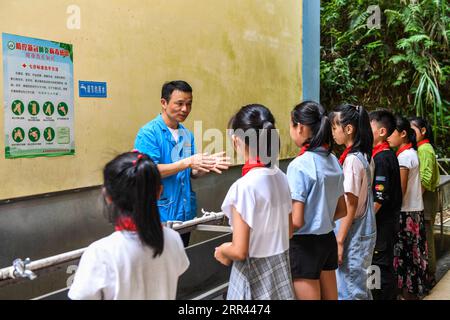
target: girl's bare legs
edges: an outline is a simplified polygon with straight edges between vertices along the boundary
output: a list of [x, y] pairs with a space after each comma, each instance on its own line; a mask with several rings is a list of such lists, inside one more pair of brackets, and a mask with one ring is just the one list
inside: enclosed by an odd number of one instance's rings
[[303, 279], [294, 279], [294, 288], [297, 300], [320, 300], [321, 298], [321, 289], [320, 282], [319, 280]]
[[330, 270], [332, 271], [322, 271], [320, 277], [320, 283], [321, 299], [324, 300], [337, 300], [338, 298], [336, 275], [334, 270]]

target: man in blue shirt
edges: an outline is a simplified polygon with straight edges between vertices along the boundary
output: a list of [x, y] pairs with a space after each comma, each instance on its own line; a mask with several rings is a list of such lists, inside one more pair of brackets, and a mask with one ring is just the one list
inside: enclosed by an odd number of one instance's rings
[[[198, 177], [212, 171], [218, 173], [229, 168], [228, 158], [222, 153], [212, 155], [202, 154], [196, 154], [196, 151], [193, 134], [181, 124], [189, 115], [192, 105], [192, 88], [186, 81], [172, 81], [164, 84], [162, 88], [161, 100], [162, 110], [161, 114], [140, 129], [135, 140], [135, 148], [141, 152], [148, 154], [157, 165], [162, 177], [163, 191], [158, 206], [162, 222], [171, 221], [184, 221], [193, 219], [196, 215], [196, 198], [191, 186], [191, 177]], [[181, 236], [186, 247], [189, 243], [190, 233], [186, 233]]]

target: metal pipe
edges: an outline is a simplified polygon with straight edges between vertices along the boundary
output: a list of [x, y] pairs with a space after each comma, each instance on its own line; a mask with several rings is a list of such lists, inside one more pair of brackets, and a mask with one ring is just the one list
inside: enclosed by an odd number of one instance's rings
[[225, 216], [223, 212], [215, 213], [217, 212], [207, 212], [202, 209], [203, 216], [199, 218], [194, 218], [194, 219], [183, 222], [174, 221], [166, 223], [168, 227], [170, 227], [175, 230], [179, 230], [190, 227], [198, 225], [202, 223], [204, 223], [223, 219]]
[[[27, 263], [22, 270], [18, 270], [16, 265], [0, 269], [0, 280], [15, 279], [18, 277], [24, 277], [30, 273], [25, 271], [34, 271], [77, 259], [81, 257], [86, 248], [83, 248], [42, 259]], [[175, 221], [168, 221], [166, 226], [177, 231], [186, 228], [191, 228], [203, 223], [221, 220], [225, 216], [223, 212], [215, 213], [217, 212], [207, 212], [202, 209], [203, 216], [195, 219], [183, 222]]]
[[232, 231], [231, 227], [230, 226], [212, 225], [200, 224], [202, 225], [197, 225], [195, 229], [199, 231], [216, 232], [231, 233]]
[[[51, 266], [55, 265], [80, 258], [86, 248], [76, 250], [72, 251], [49, 257], [34, 261], [27, 264], [27, 270], [33, 271], [45, 268]], [[0, 269], [0, 280], [10, 279], [11, 278], [13, 279], [18, 278], [13, 274], [16, 270], [15, 266], [12, 266]]]

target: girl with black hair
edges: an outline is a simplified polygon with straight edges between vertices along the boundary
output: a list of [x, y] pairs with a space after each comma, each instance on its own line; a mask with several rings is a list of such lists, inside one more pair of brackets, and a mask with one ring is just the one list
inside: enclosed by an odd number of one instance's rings
[[399, 221], [399, 229], [397, 238], [397, 242], [394, 247], [394, 269], [397, 275], [397, 283], [403, 299], [414, 299], [422, 297], [428, 292], [428, 279], [427, 275], [428, 257], [427, 243], [423, 211], [424, 207], [423, 203], [419, 169], [419, 160], [416, 149], [416, 136], [407, 119], [398, 115], [396, 118], [396, 128], [393, 133], [388, 139], [390, 146], [398, 148], [396, 152], [400, 168], [400, 175], [403, 198]]
[[429, 271], [431, 277], [430, 281], [433, 281], [435, 277], [436, 265], [436, 256], [434, 242], [434, 235], [433, 228], [436, 216], [438, 199], [435, 191], [439, 184], [440, 178], [439, 169], [434, 148], [434, 135], [430, 124], [424, 119], [420, 117], [413, 117], [409, 119], [412, 128], [415, 132], [418, 148], [419, 165], [423, 196], [424, 206], [424, 214], [426, 231], [426, 235], [428, 243]]
[[369, 268], [371, 264], [376, 238], [376, 224], [373, 206], [372, 179], [374, 168], [374, 164], [371, 158], [373, 143], [373, 136], [367, 111], [362, 107], [348, 104], [344, 104], [335, 108], [331, 115], [333, 138], [338, 145], [345, 145], [346, 148], [339, 160], [343, 167], [344, 177], [344, 187], [347, 210], [347, 215], [338, 222], [335, 230], [338, 246], [338, 265], [337, 276], [338, 294], [340, 300], [372, 300], [371, 292], [367, 284]]
[[115, 232], [109, 236], [99, 240], [90, 245], [83, 254], [72, 285], [68, 294], [71, 299], [82, 300], [102, 299], [106, 300], [129, 299], [175, 299], [178, 279], [181, 274], [188, 268], [189, 264], [180, 235], [176, 232], [161, 225], [158, 208], [156, 203], [162, 192], [161, 177], [157, 167], [147, 155], [136, 152], [128, 152], [118, 156], [106, 165], [103, 172], [104, 179], [103, 194], [110, 220], [115, 226]]
[[224, 265], [233, 264], [230, 277], [227, 299], [234, 300], [259, 300], [294, 299], [289, 262], [289, 240], [291, 227], [291, 201], [287, 177], [276, 165], [279, 149], [279, 140], [274, 118], [270, 111], [265, 106], [255, 104], [242, 107], [238, 113], [230, 120], [229, 127], [232, 132], [233, 145], [237, 153], [245, 158], [245, 164], [242, 169], [242, 177], [233, 184], [227, 194], [222, 205], [222, 210], [228, 217], [233, 230], [232, 242], [224, 243], [215, 250], [215, 258]]
[[296, 298], [300, 300], [336, 300], [338, 296], [335, 271], [338, 267], [337, 248], [336, 238], [334, 233], [335, 221], [346, 215], [346, 208], [343, 183], [344, 179], [343, 171], [336, 157], [331, 153], [332, 145], [332, 137], [331, 124], [324, 108], [318, 103], [311, 101], [305, 101], [295, 107], [291, 113], [290, 136], [297, 146], [301, 149], [299, 154], [288, 166], [287, 173], [292, 199], [292, 213], [293, 225], [296, 230], [290, 242], [290, 260]]

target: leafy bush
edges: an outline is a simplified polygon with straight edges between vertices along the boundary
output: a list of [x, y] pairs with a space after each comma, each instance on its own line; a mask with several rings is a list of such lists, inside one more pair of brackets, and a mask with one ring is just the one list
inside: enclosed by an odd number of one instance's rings
[[389, 1], [381, 0], [377, 3], [381, 11], [381, 28], [370, 28], [369, 22], [374, 15], [368, 8], [375, 2], [367, 0], [323, 0], [321, 17], [321, 101], [326, 106], [331, 107], [343, 102], [359, 103], [371, 109], [381, 107], [388, 108], [403, 115], [418, 115], [427, 118], [432, 124], [437, 137], [438, 153], [440, 157], [450, 156], [450, 145], [448, 141], [450, 137], [450, 68], [449, 59], [450, 11], [446, 0], [412, 0]]

